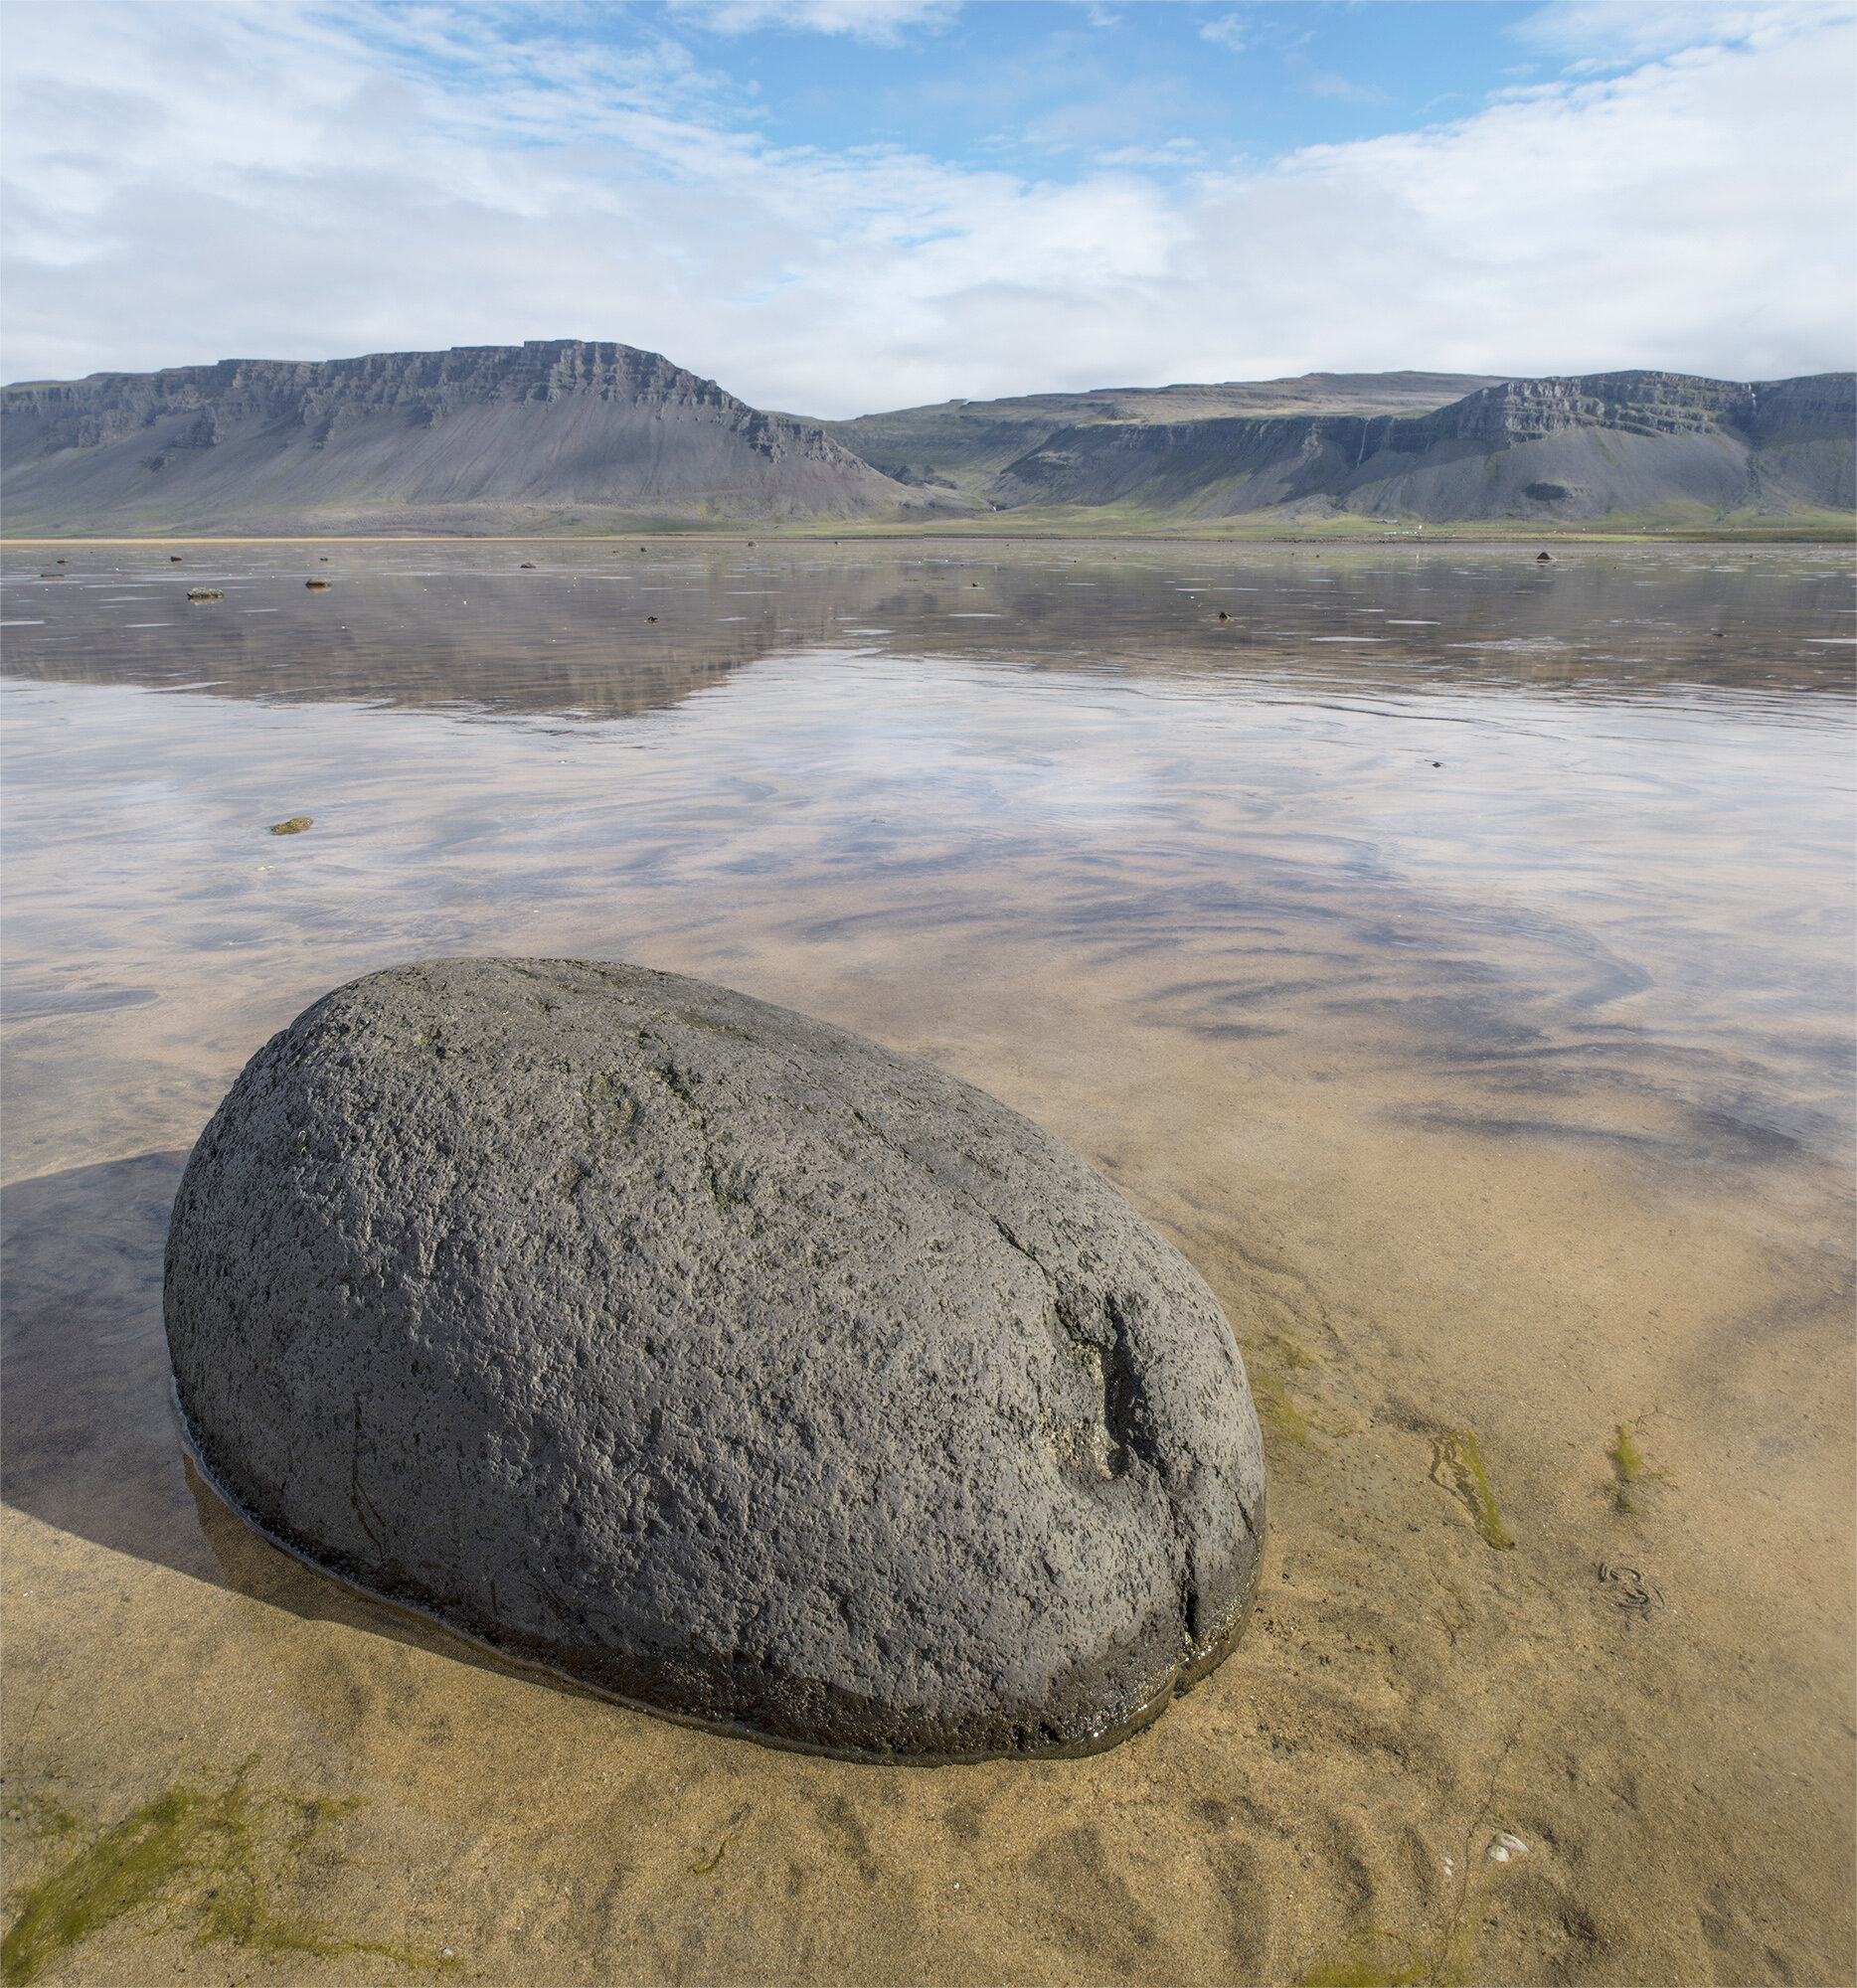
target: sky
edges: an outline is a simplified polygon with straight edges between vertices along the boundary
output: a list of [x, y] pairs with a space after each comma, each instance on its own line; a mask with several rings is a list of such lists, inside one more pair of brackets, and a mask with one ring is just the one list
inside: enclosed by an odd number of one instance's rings
[[1857, 0], [768, 0], [521, 5], [420, 0], [7, 0], [0, 7], [0, 375], [11, 382], [251, 358], [310, 359], [576, 336], [658, 350], [755, 405], [824, 417], [1016, 393], [1399, 369], [1521, 375], [1654, 368], [1754, 381], [1850, 367], [1857, 310]]

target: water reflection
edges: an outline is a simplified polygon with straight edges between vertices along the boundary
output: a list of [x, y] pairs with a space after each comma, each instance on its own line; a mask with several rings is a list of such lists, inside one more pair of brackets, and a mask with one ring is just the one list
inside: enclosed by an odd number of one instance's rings
[[[1470, 685], [1639, 692], [1660, 685], [1828, 692], [1848, 688], [1849, 587], [1840, 557], [1807, 549], [1740, 553], [1564, 549], [1547, 569], [1523, 549], [1218, 549], [1190, 559], [1156, 547], [783, 547], [425, 546], [344, 545], [324, 566], [309, 548], [198, 548], [176, 569], [165, 554], [88, 548], [54, 581], [8, 550], [7, 672], [20, 677], [204, 691], [226, 696], [450, 707], [604, 719], [666, 708], [764, 656], [819, 644], [1116, 673], [1283, 679], [1292, 696], [1326, 683], [1357, 689]], [[189, 603], [187, 589], [208, 582], [225, 593], [222, 601]], [[309, 592], [304, 573], [334, 576], [330, 592]]]
[[[1354, 1965], [1359, 1942], [1465, 1979], [1843, 1978], [1850, 1781], [1822, 1740], [1850, 1695], [1852, 1422], [1844, 1215], [1849, 1117], [1849, 575], [1813, 549], [1565, 551], [1545, 577], [1513, 550], [974, 547], [634, 548], [309, 548], [67, 553], [73, 578], [8, 588], [8, 868], [5, 1478], [15, 1688], [34, 1712], [8, 1735], [12, 1818], [80, 1805], [89, 1841], [171, 1782], [227, 1786], [243, 1763], [363, 1820], [290, 1896], [317, 1938], [453, 1947], [492, 1980], [1297, 1979]], [[1001, 1095], [1086, 1152], [1205, 1272], [1246, 1345], [1269, 1444], [1274, 1530], [1257, 1627], [1228, 1665], [1143, 1739], [1096, 1761], [921, 1776], [768, 1754], [546, 1689], [307, 1574], [251, 1535], [186, 1468], [168, 1393], [158, 1294], [166, 1214], [185, 1149], [247, 1056], [328, 986], [399, 958], [471, 950], [627, 959], [720, 980], [928, 1056]], [[178, 1979], [201, 1963], [186, 1934], [132, 1923], [86, 1978]], [[1517, 1547], [1490, 1548], [1446, 1466], [1469, 1430]], [[10, 1820], [20, 1884], [53, 1870], [70, 1846]], [[1482, 1853], [1497, 1827], [1531, 1846], [1500, 1872]]]

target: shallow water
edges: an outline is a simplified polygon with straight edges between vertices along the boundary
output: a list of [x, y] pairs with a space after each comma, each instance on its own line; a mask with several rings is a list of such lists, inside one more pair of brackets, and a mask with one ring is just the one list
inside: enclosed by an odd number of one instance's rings
[[[161, 1831], [151, 1804], [178, 1785], [201, 1796], [136, 1904], [68, 1948], [26, 1926], [44, 1981], [374, 1980], [443, 1965], [489, 1981], [1835, 1980], [1852, 1972], [1849, 787], [1853, 593], [1845, 556], [1810, 548], [1487, 549], [975, 546], [860, 544], [297, 547], [10, 548], [6, 556], [8, 1475], [6, 1830], [14, 1904], [96, 1842], [67, 1891]], [[1261, 1611], [1240, 1652], [1147, 1734], [1097, 1759], [927, 1771], [818, 1762], [664, 1724], [518, 1675], [296, 1570], [234, 1521], [184, 1466], [166, 1393], [158, 1288], [167, 1206], [186, 1149], [247, 1055], [328, 986], [398, 958], [474, 951], [621, 958], [716, 979], [944, 1063], [1071, 1140], [1196, 1261], [1234, 1320], [1267, 1426], [1272, 1526]], [[1515, 1546], [1491, 1546], [1464, 1430]]]

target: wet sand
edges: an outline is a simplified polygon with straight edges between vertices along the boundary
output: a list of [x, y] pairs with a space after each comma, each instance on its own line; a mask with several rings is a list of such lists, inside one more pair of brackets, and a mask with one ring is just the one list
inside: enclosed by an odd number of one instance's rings
[[[989, 626], [954, 601], [954, 566], [771, 549], [761, 567], [703, 549], [667, 575], [713, 623], [646, 638], [585, 565], [475, 621], [491, 554], [395, 551], [342, 578], [349, 642], [317, 651], [316, 695], [279, 688], [305, 652], [301, 573], [245, 553], [210, 579], [286, 635], [107, 633], [101, 576], [77, 605], [8, 604], [64, 641], [10, 652], [4, 1833], [14, 1968], [55, 1983], [380, 1981], [442, 1973], [491, 1982], [1843, 1981], [1852, 1975], [1852, 1489], [1844, 811], [1848, 580], [1821, 556], [1597, 555], [1546, 614], [1513, 554], [1325, 558], [1319, 580], [1279, 551], [1146, 564], [1139, 579], [1027, 551]], [[468, 949], [626, 958], [721, 980], [941, 1062], [1069, 1139], [1199, 1265], [1244, 1343], [1267, 1436], [1272, 1523], [1260, 1612], [1238, 1653], [1143, 1736], [1087, 1760], [907, 1771], [819, 1760], [673, 1726], [521, 1674], [300, 1570], [244, 1529], [186, 1469], [168, 1401], [158, 1293], [167, 1205], [187, 1146], [247, 1054], [323, 988], [395, 958]], [[1254, 587], [1239, 655], [1212, 649], [1213, 586]], [[1372, 610], [1425, 627], [1342, 654]]]

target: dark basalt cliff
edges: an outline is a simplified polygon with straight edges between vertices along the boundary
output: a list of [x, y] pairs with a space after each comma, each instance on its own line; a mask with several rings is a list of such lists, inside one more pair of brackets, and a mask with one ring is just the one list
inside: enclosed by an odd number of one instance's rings
[[991, 480], [1017, 458], [1040, 449], [1060, 429], [1105, 423], [1181, 424], [1214, 418], [1426, 414], [1499, 381], [1496, 376], [1397, 372], [1377, 374], [1312, 374], [1268, 381], [1178, 384], [1160, 388], [1115, 388], [1033, 395], [983, 402], [961, 400], [820, 423], [832, 436], [899, 481], [931, 489], [957, 489], [985, 500]]
[[921, 501], [815, 426], [758, 411], [661, 356], [619, 344], [563, 340], [308, 363], [249, 361], [5, 388], [2, 456], [10, 531], [490, 532], [639, 521], [889, 513]]
[[1106, 423], [1063, 428], [1001, 471], [989, 494], [1002, 506], [1107, 504], [1202, 518], [1286, 507], [1294, 514], [1341, 511], [1439, 521], [1512, 518], [1596, 519], [1616, 513], [1780, 515], [1857, 506], [1853, 440], [1857, 375], [1831, 374], [1750, 386], [1654, 371], [1506, 381], [1423, 414], [1220, 418], [1174, 423]]
[[662, 357], [623, 345], [566, 340], [311, 363], [249, 361], [5, 388], [1, 456], [9, 532], [79, 535], [593, 532], [691, 524], [864, 517], [894, 523], [1026, 510], [1041, 515], [1118, 507], [1132, 524], [1264, 514], [1285, 525], [1349, 516], [1431, 522], [1630, 520], [1681, 526], [1815, 517], [1857, 509], [1857, 375], [1832, 374], [1751, 385], [1652, 371], [1465, 384], [1468, 375], [1357, 375], [947, 404], [829, 424], [756, 410]]

